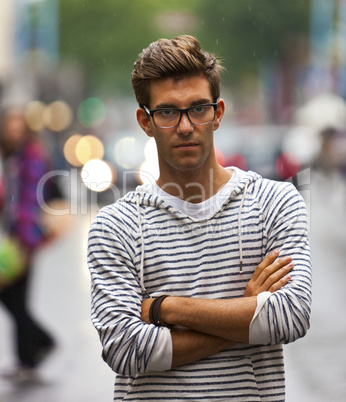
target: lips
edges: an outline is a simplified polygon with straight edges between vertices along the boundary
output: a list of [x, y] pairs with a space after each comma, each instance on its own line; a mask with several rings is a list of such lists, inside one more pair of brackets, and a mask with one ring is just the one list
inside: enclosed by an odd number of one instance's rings
[[188, 143], [183, 143], [175, 146], [175, 148], [183, 150], [188, 150], [193, 149], [199, 145], [196, 143], [190, 142], [186, 142]]

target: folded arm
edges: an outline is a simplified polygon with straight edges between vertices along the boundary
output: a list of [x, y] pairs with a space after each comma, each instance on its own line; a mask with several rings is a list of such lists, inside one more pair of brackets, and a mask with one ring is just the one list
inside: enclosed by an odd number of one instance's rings
[[88, 251], [88, 264], [91, 275], [92, 295], [92, 321], [99, 335], [102, 346], [102, 356], [113, 371], [122, 375], [134, 375], [149, 371], [165, 371], [171, 368], [172, 344], [170, 332], [167, 328], [161, 328], [143, 323], [140, 314], [142, 295], [136, 274], [136, 270], [132, 263], [131, 236], [130, 231], [122, 227], [122, 237], [117, 231], [121, 230], [121, 223], [115, 214], [108, 213], [107, 209], [99, 211], [99, 216], [93, 223], [89, 232]]
[[[290, 257], [277, 259], [278, 253], [273, 252], [263, 260], [248, 283], [243, 297], [236, 299], [206, 299], [175, 297], [168, 297], [164, 299], [160, 307], [160, 318], [166, 323], [175, 326], [172, 330], [173, 356], [172, 366], [190, 363], [231, 347], [238, 342], [248, 342], [249, 336], [249, 327], [257, 305], [257, 294], [266, 291], [274, 292], [286, 284], [291, 279], [287, 274], [293, 269]], [[153, 299], [147, 299], [142, 302], [142, 320], [150, 324], [149, 309]]]

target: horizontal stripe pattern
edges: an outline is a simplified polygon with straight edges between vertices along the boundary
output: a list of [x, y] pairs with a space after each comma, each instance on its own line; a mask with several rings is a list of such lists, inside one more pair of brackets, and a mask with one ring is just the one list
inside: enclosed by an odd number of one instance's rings
[[[140, 283], [141, 240], [138, 225], [138, 215], [135, 202], [136, 193], [132, 192], [116, 203], [102, 209], [92, 224], [89, 235], [88, 262], [92, 280], [92, 320], [99, 334], [103, 349], [103, 358], [116, 373], [114, 396], [114, 401], [230, 401], [283, 401], [285, 392], [282, 344], [291, 342], [305, 335], [309, 325], [311, 298], [311, 272], [306, 210], [302, 197], [291, 184], [263, 179], [249, 172], [232, 193], [230, 198], [213, 218], [196, 222], [177, 210], [163, 200], [146, 193], [141, 194], [140, 211], [145, 248], [144, 261], [144, 285], [151, 296], [166, 294], [178, 296], [212, 298], [228, 298], [241, 297], [256, 267], [270, 251], [281, 248], [281, 255], [292, 255], [295, 265], [290, 283], [270, 297], [265, 305], [267, 322], [271, 339], [270, 346], [238, 344], [233, 348], [197, 362], [167, 371], [153, 372], [147, 370], [155, 353], [155, 346], [167, 333], [168, 329], [145, 324], [140, 319], [142, 297]], [[246, 197], [241, 214], [241, 224], [243, 251], [243, 274], [239, 271], [238, 215], [245, 181], [249, 183]], [[169, 359], [166, 354], [161, 359]]]

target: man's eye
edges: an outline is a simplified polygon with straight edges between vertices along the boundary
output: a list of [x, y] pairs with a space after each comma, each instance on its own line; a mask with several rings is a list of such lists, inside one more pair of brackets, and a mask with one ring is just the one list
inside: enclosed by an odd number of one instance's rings
[[160, 119], [175, 119], [179, 114], [180, 113], [176, 110], [172, 109], [165, 109], [163, 110], [157, 111], [155, 116]]
[[205, 111], [205, 107], [203, 106], [197, 106], [193, 109], [191, 110], [196, 113], [201, 113]]

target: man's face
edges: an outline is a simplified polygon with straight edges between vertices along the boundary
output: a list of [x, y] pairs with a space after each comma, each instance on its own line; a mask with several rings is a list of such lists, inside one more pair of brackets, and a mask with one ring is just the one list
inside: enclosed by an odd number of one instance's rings
[[[179, 125], [173, 128], [160, 128], [156, 127], [151, 117], [149, 119], [141, 108], [137, 112], [137, 118], [139, 123], [148, 136], [154, 137], [157, 145], [160, 169], [160, 175], [164, 175], [173, 178], [175, 174], [183, 172], [192, 172], [198, 169], [212, 169], [216, 161], [214, 153], [213, 140], [213, 132], [218, 128], [223, 115], [224, 108], [224, 104], [221, 99], [218, 103], [215, 120], [205, 125], [193, 125], [189, 120], [186, 114], [183, 114]], [[202, 74], [181, 79], [177, 81], [172, 79], [159, 80], [151, 82], [151, 101], [150, 105], [145, 105], [151, 110], [165, 107], [170, 108], [177, 108], [181, 109], [207, 103], [213, 103], [210, 87], [207, 78]]]

